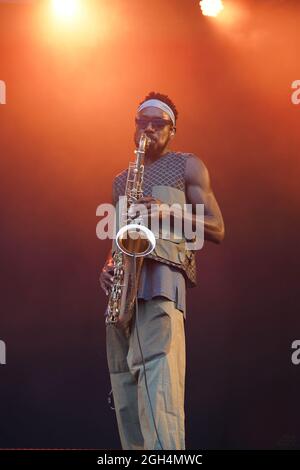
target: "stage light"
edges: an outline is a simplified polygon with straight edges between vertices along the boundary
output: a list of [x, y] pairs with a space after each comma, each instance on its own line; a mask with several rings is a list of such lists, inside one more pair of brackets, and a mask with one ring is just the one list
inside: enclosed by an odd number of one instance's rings
[[200, 5], [203, 15], [208, 16], [212, 16], [216, 17], [224, 8], [222, 1], [223, 0], [200, 0]]
[[80, 0], [52, 0], [52, 4], [54, 12], [56, 16], [63, 20], [70, 20], [74, 19], [78, 16], [80, 8]]

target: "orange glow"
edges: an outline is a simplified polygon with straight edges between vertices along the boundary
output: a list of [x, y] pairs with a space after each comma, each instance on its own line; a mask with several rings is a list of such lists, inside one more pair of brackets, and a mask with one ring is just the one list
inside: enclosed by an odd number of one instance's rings
[[[234, 0], [226, 0], [226, 3], [216, 16], [214, 16], [212, 24], [222, 31], [233, 39], [237, 39], [248, 34], [249, 28], [248, 22], [250, 13], [249, 8], [246, 3], [241, 2], [237, 2]], [[211, 0], [205, 0], [210, 4], [211, 4]], [[213, 15], [206, 15], [209, 16]]]
[[58, 54], [64, 53], [65, 49], [76, 51], [76, 58], [80, 55], [83, 50], [82, 47], [93, 47], [103, 43], [116, 35], [122, 28], [123, 19], [120, 14], [119, 10], [116, 6], [97, 0], [75, 0], [74, 3], [69, 0], [46, 0], [37, 4], [36, 13], [37, 17], [36, 24], [36, 35], [41, 42], [55, 47]]
[[80, 4], [80, 0], [52, 0], [53, 11], [57, 18], [68, 21], [73, 20], [79, 16], [80, 14], [80, 9], [81, 5]]
[[203, 15], [208, 16], [212, 16], [216, 17], [224, 8], [222, 1], [223, 0], [200, 0], [200, 5]]

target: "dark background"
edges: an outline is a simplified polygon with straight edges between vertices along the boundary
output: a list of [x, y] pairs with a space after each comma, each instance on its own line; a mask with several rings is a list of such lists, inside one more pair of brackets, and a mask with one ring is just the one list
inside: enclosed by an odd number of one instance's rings
[[300, 2], [290, 0], [224, 1], [226, 13], [215, 19], [202, 16], [198, 1], [186, 0], [135, 0], [85, 1], [86, 15], [77, 24], [63, 25], [52, 17], [49, 2], [0, 3], [0, 79], [7, 83], [7, 105], [0, 105], [1, 184], [1, 301], [0, 338], [7, 343], [7, 365], [0, 365], [0, 447], [120, 448], [115, 416], [106, 403], [110, 387], [106, 361], [103, 313], [107, 302], [97, 280], [111, 242], [96, 239], [96, 206], [111, 200], [111, 179], [134, 159], [133, 122], [137, 105], [151, 89], [169, 94], [179, 110], [178, 133], [172, 148], [197, 154], [208, 165], [213, 189], [222, 210], [226, 227], [226, 238], [220, 246], [209, 243], [198, 254], [198, 287], [189, 291], [186, 328], [187, 344], [186, 424], [187, 448], [300, 448], [299, 419], [299, 367], [291, 363], [291, 342], [299, 337], [299, 193], [300, 107], [291, 103], [291, 83], [300, 78], [299, 53]]

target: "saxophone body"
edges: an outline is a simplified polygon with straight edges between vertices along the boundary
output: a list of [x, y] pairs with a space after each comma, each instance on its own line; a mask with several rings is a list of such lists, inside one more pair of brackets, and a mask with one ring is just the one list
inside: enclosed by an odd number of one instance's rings
[[134, 162], [130, 162], [128, 172], [126, 184], [124, 204], [121, 208], [121, 227], [116, 235], [116, 248], [113, 258], [114, 270], [112, 287], [110, 293], [106, 313], [106, 325], [126, 326], [130, 321], [133, 315], [143, 261], [145, 256], [153, 251], [156, 242], [154, 234], [144, 225], [142, 217], [131, 214], [130, 209], [143, 195], [144, 155], [150, 140], [145, 134], [142, 134], [139, 143], [138, 149], [135, 150], [136, 157]]

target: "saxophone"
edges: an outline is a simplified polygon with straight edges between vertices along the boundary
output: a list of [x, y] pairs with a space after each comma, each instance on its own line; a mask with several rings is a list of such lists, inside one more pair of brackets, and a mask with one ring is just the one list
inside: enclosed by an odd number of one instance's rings
[[105, 323], [109, 325], [124, 326], [128, 324], [133, 315], [143, 261], [145, 256], [152, 252], [155, 247], [156, 241], [153, 232], [144, 225], [142, 217], [132, 213], [130, 209], [143, 195], [144, 155], [150, 140], [145, 134], [142, 134], [139, 143], [138, 147], [135, 151], [135, 162], [130, 162], [129, 165], [125, 193], [125, 204], [122, 209], [121, 227], [116, 235], [116, 249], [113, 256], [114, 271], [112, 287], [109, 294]]

